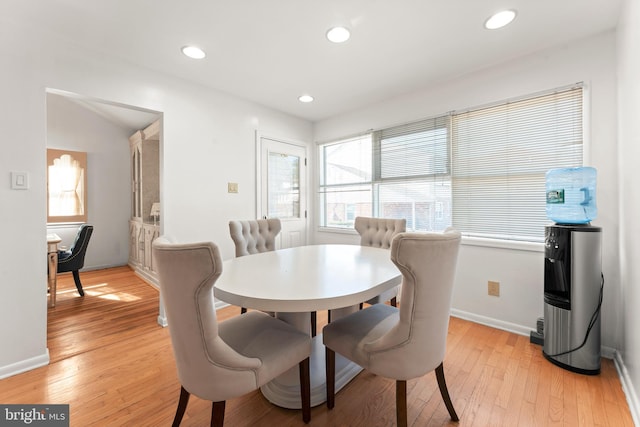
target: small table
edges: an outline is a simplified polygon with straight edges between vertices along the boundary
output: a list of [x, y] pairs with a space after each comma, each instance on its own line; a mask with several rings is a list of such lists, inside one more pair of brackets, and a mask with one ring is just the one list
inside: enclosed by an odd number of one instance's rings
[[[219, 299], [237, 306], [276, 312], [276, 316], [310, 334], [310, 311], [331, 310], [333, 319], [343, 316], [358, 309], [360, 303], [378, 295], [400, 284], [402, 275], [391, 261], [389, 250], [362, 246], [328, 244], [296, 247], [235, 258], [224, 262], [222, 274], [214, 286], [214, 295]], [[278, 406], [294, 409], [301, 408], [297, 366], [260, 389], [266, 398]], [[322, 404], [326, 399], [325, 361], [321, 333], [314, 337], [310, 364], [311, 374], [311, 405], [316, 406]], [[336, 392], [343, 387], [361, 371], [360, 367], [336, 354]]]
[[48, 278], [47, 287], [49, 294], [49, 300], [48, 307], [55, 307], [56, 301], [57, 279], [58, 251], [58, 244], [63, 240], [56, 234], [47, 234], [47, 248], [48, 270]]

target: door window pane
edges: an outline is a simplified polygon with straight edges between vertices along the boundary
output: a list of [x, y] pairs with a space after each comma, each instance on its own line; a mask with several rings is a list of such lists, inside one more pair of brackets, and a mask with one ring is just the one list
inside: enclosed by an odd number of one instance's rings
[[293, 218], [300, 218], [300, 184], [299, 180], [300, 172], [300, 157], [274, 152], [269, 152], [268, 157], [268, 192], [269, 196], [268, 203], [268, 216], [271, 218], [278, 218], [282, 219]]

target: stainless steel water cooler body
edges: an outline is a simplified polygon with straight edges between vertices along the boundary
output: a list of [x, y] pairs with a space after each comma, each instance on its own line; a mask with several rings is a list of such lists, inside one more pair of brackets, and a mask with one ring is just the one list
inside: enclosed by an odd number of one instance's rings
[[602, 296], [601, 249], [601, 228], [588, 225], [556, 225], [545, 227], [544, 323], [544, 335], [543, 354], [552, 363], [575, 372], [593, 375], [600, 373], [601, 342], [600, 311]]

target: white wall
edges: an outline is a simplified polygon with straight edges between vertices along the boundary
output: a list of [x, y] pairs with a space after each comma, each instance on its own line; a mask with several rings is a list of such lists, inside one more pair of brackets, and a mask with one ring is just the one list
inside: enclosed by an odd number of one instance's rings
[[[130, 189], [131, 175], [129, 157], [129, 142], [128, 137], [134, 131], [116, 125], [97, 114], [60, 95], [48, 94], [46, 99], [47, 105], [47, 148], [51, 148], [87, 152], [87, 201], [88, 223], [93, 225], [94, 229], [85, 260], [84, 269], [97, 269], [127, 264], [129, 247], [128, 242], [129, 228], [128, 223], [131, 213]], [[79, 224], [72, 225], [49, 225], [48, 232], [54, 232], [62, 238], [61, 245], [69, 247], [73, 244]]]
[[[427, 89], [320, 122], [315, 124], [315, 141], [326, 141], [364, 131], [437, 115], [453, 110], [477, 106], [501, 100], [538, 92], [582, 81], [586, 83], [588, 103], [587, 116], [591, 129], [587, 133], [587, 162], [598, 169], [598, 218], [593, 224], [603, 227], [603, 271], [606, 279], [602, 327], [602, 345], [616, 349], [620, 344], [620, 282], [618, 264], [618, 192], [616, 126], [616, 35], [611, 32], [523, 57], [440, 84]], [[467, 240], [463, 244], [460, 254], [453, 300], [454, 314], [525, 334], [535, 329], [536, 318], [543, 316], [543, 258], [542, 245], [512, 249], [473, 245]], [[332, 234], [315, 231], [316, 242], [358, 242], [354, 236], [346, 234]], [[500, 281], [502, 295], [498, 298], [487, 296], [487, 280]]]
[[640, 169], [637, 164], [640, 156], [640, 2], [633, 0], [627, 0], [622, 13], [618, 34], [619, 154], [620, 208], [620, 249], [621, 285], [620, 303], [624, 315], [622, 324], [623, 340], [620, 349], [621, 357], [627, 369], [626, 386], [628, 395], [632, 394], [631, 404], [636, 424], [640, 426], [640, 407], [638, 401], [640, 394], [640, 334], [637, 329], [640, 324], [640, 239], [640, 192], [637, 187], [640, 182]]
[[[0, 121], [2, 152], [0, 159], [0, 220], [3, 225], [3, 240], [12, 244], [0, 247], [0, 371], [0, 378], [48, 362], [46, 343], [46, 205], [45, 201], [46, 127], [46, 89], [51, 88], [156, 111], [163, 112], [162, 194], [163, 206], [163, 231], [180, 240], [212, 240], [219, 243], [224, 259], [233, 256], [233, 245], [228, 235], [228, 219], [255, 217], [255, 132], [288, 140], [307, 142], [311, 140], [312, 128], [310, 123], [231, 96], [101, 55], [99, 51], [88, 51], [51, 34], [40, 34], [39, 29], [12, 21], [3, 15], [0, 19]], [[30, 178], [30, 190], [23, 191], [10, 190], [9, 171], [28, 171]], [[228, 181], [239, 182], [239, 194], [226, 193]], [[192, 62], [185, 61], [185, 66], [194, 66]]]

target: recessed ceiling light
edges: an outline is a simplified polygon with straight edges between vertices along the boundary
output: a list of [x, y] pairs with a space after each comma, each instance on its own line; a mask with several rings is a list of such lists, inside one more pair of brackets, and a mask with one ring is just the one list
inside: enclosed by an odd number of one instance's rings
[[338, 43], [342, 43], [346, 41], [350, 38], [350, 32], [347, 28], [343, 27], [334, 27], [327, 31], [326, 36], [331, 42]]
[[513, 21], [516, 16], [516, 10], [505, 10], [495, 14], [486, 20], [484, 25], [486, 29], [498, 29], [503, 27], [507, 25]]
[[186, 46], [182, 47], [182, 53], [188, 57], [194, 59], [203, 59], [206, 55], [204, 51], [198, 47], [194, 46]]
[[315, 99], [311, 96], [306, 94], [304, 95], [299, 96], [299, 101], [305, 103], [309, 103], [313, 101]]

